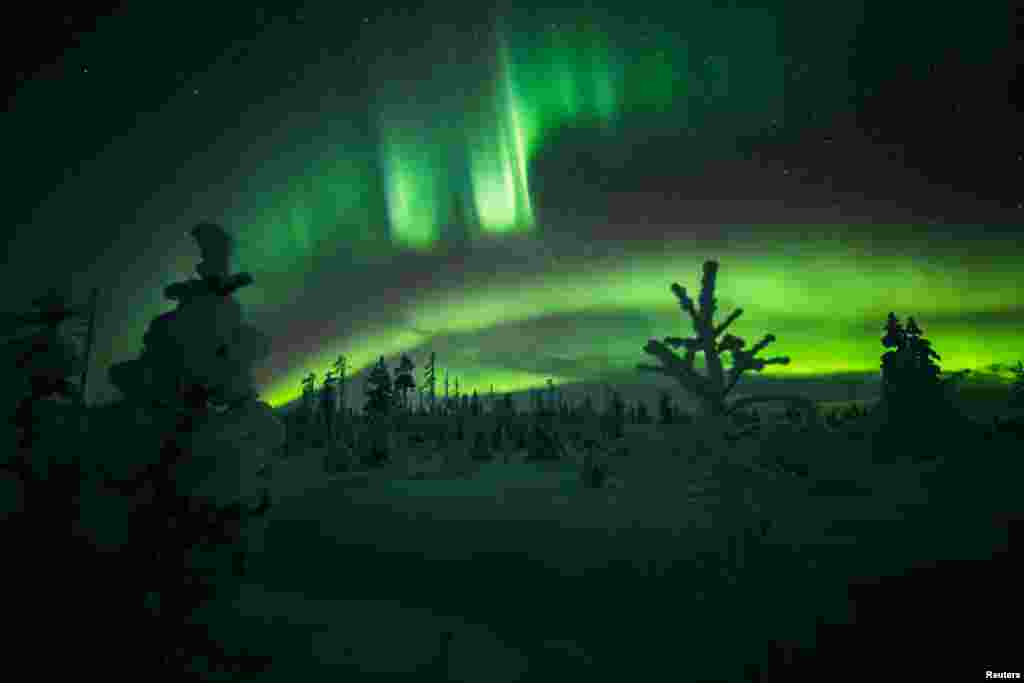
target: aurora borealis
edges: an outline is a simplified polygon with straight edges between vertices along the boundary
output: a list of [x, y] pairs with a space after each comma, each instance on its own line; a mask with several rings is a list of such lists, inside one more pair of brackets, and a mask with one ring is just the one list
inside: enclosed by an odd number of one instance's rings
[[[203, 219], [222, 223], [238, 237], [237, 267], [254, 273], [257, 283], [239, 296], [253, 323], [273, 336], [273, 355], [256, 375], [265, 399], [277, 406], [295, 397], [306, 372], [323, 373], [342, 352], [356, 371], [384, 356], [410, 352], [420, 369], [429, 351], [465, 389], [516, 391], [547, 383], [650, 382], [633, 370], [647, 338], [689, 333], [668, 288], [672, 281], [697, 289], [703, 259], [721, 261], [719, 310], [746, 309], [733, 331], [751, 341], [770, 331], [779, 338], [769, 352], [794, 358], [764, 375], [811, 377], [877, 370], [884, 314], [915, 315], [943, 358], [943, 369], [977, 368], [1024, 359], [1019, 192], [1022, 147], [1004, 98], [1010, 37], [1000, 10], [978, 11], [966, 19], [929, 10], [929, 30], [918, 30], [914, 7], [899, 16], [874, 1], [824, 9], [797, 2], [759, 10], [734, 3], [688, 3], [684, 9], [620, 2], [558, 10], [529, 5], [345, 11], [314, 3], [283, 16], [257, 8], [245, 12], [141, 9], [106, 18], [53, 65], [24, 81], [12, 100], [8, 146], [22, 171], [3, 276], [5, 308], [14, 309], [52, 283], [82, 291], [104, 288], [91, 393], [103, 397], [106, 366], [138, 352], [147, 321], [171, 305], [160, 298], [164, 284], [188, 276], [198, 259], [186, 230]], [[186, 51], [170, 35], [190, 36]]]

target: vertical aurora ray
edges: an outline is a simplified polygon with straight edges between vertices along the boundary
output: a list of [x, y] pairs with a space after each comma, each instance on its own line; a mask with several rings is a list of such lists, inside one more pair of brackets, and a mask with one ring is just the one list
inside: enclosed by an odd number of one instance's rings
[[497, 28], [495, 72], [489, 95], [494, 100], [482, 110], [493, 112], [493, 122], [480, 122], [477, 135], [471, 138], [469, 149], [473, 199], [484, 232], [497, 233], [530, 231], [535, 225], [528, 166], [549, 133], [582, 117], [596, 119], [605, 126], [613, 121], [620, 111], [618, 76], [605, 33], [588, 23], [578, 31], [547, 27], [540, 31], [539, 38], [526, 39], [530, 32], [520, 31], [511, 35], [502, 27]]
[[520, 203], [526, 224], [532, 227], [534, 220], [528, 177], [528, 156], [526, 138], [527, 134], [524, 123], [524, 113], [516, 93], [508, 58], [507, 47], [502, 43], [501, 61], [506, 65], [505, 71], [506, 75], [504, 92], [506, 109], [508, 116], [508, 123], [517, 174], [517, 198], [521, 199]]
[[[499, 234], [531, 232], [536, 224], [529, 173], [531, 162], [550, 133], [581, 118], [607, 125], [616, 119], [622, 109], [620, 60], [608, 47], [609, 39], [595, 22], [506, 29], [503, 21], [496, 26], [483, 60], [449, 58], [440, 70], [423, 79], [381, 78], [380, 95], [381, 153], [388, 217], [393, 242], [410, 248], [429, 249], [442, 239], [444, 222], [451, 218], [448, 209], [457, 198], [470, 208], [477, 225], [466, 226], [472, 232]], [[465, 189], [457, 177], [465, 169]]]
[[[559, 130], [578, 125], [614, 133], [634, 114], [650, 114], [675, 126], [689, 118], [690, 99], [725, 101], [739, 81], [740, 69], [725, 55], [709, 62], [715, 71], [707, 87], [697, 87], [687, 38], [653, 25], [623, 34], [618, 21], [594, 11], [583, 16], [553, 11], [543, 16], [501, 17], [481, 44], [467, 46], [455, 28], [416, 49], [397, 44], [374, 74], [378, 90], [374, 106], [379, 131], [369, 151], [349, 149], [360, 134], [346, 123], [333, 125], [330, 133], [292, 156], [306, 164], [297, 181], [258, 191], [265, 196], [250, 203], [258, 225], [249, 228], [263, 237], [264, 247], [256, 261], [279, 273], [300, 266], [319, 249], [342, 240], [353, 257], [380, 246], [429, 251], [446, 239], [446, 224], [462, 221], [468, 235], [530, 233], [536, 229], [535, 180], [530, 174], [531, 165], [547, 149], [557, 147]], [[753, 20], [744, 38], [749, 43], [772, 27]], [[451, 208], [458, 203], [469, 210], [454, 216]], [[386, 225], [387, 237], [376, 234], [374, 225]], [[642, 35], [642, 44], [634, 46], [632, 34]]]
[[621, 56], [610, 47], [608, 35], [595, 21], [575, 21], [566, 25], [549, 24], [537, 31], [518, 30], [509, 40], [502, 34], [500, 38], [502, 76], [506, 80], [519, 116], [529, 122], [524, 128], [524, 146], [528, 160], [536, 153], [547, 135], [565, 125], [571, 125], [582, 120], [610, 124], [619, 116], [623, 108]]
[[480, 108], [489, 114], [491, 120], [479, 119], [468, 144], [469, 168], [472, 199], [483, 232], [497, 234], [532, 230], [534, 222], [528, 184], [526, 146], [523, 113], [511, 74], [507, 48], [500, 38], [496, 63], [498, 72], [484, 98], [488, 105]]
[[385, 174], [386, 202], [392, 240], [399, 245], [419, 250], [430, 249], [440, 238], [441, 207], [447, 205], [447, 197], [441, 175], [446, 171], [443, 156], [436, 145], [394, 125], [390, 125], [386, 130], [382, 150], [382, 166]]

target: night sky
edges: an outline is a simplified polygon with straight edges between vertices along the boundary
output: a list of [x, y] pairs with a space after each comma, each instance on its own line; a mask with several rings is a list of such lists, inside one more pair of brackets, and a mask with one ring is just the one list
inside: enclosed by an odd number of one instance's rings
[[764, 10], [733, 2], [626, 2], [553, 10], [529, 4], [438, 3], [412, 9], [373, 2], [373, 9], [345, 10], [327, 2], [285, 12], [239, 3], [137, 3], [96, 16], [46, 7], [7, 29], [39, 38], [7, 60], [20, 70], [8, 89], [4, 147], [8, 155], [8, 230], [0, 279], [4, 310], [18, 310], [50, 285], [69, 288], [83, 304], [92, 286], [102, 290], [90, 395], [107, 396], [106, 367], [138, 353], [147, 321], [172, 306], [161, 297], [164, 285], [188, 277], [200, 258], [187, 230], [200, 221], [220, 221], [238, 240], [237, 269], [251, 271], [257, 282], [239, 294], [252, 322], [273, 337], [273, 354], [255, 373], [264, 398], [276, 406], [294, 397], [306, 372], [323, 373], [340, 352], [359, 370], [382, 356], [409, 352], [420, 367], [430, 349], [465, 389], [515, 391], [538, 385], [633, 378], [647, 338], [691, 334], [668, 287], [674, 280], [696, 291], [703, 259], [721, 260], [719, 310], [746, 309], [731, 331], [752, 343], [769, 331], [779, 337], [768, 355], [791, 355], [793, 362], [764, 374], [807, 377], [878, 369], [885, 313], [915, 316], [951, 370], [1024, 359], [1024, 239], [1024, 143], [1009, 97], [1020, 61], [1012, 48], [1021, 23], [1005, 3], [942, 6], [933, 2], [788, 2]]

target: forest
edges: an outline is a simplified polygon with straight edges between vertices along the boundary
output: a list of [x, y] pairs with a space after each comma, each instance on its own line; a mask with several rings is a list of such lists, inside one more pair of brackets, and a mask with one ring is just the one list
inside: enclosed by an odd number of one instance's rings
[[[705, 261], [695, 298], [680, 284], [665, 283], [691, 335], [637, 341], [637, 372], [673, 380], [654, 405], [626, 400], [611, 385], [600, 395], [571, 401], [555, 383], [529, 391], [526, 404], [509, 394], [467, 389], [442, 369], [443, 358], [381, 357], [357, 387], [346, 356], [303, 380], [300, 400], [277, 410], [261, 400], [250, 373], [271, 349], [271, 338], [246, 324], [236, 292], [255, 283], [252, 274], [230, 272], [231, 238], [218, 224], [200, 224], [192, 232], [204, 255], [194, 278], [165, 287], [173, 308], [150, 322], [137, 357], [106, 368], [119, 398], [95, 405], [85, 401], [95, 305], [73, 305], [73, 296], [51, 290], [8, 318], [4, 354], [9, 417], [0, 480], [10, 621], [18, 624], [8, 651], [32, 653], [32, 666], [116, 675], [163, 674], [178, 680], [333, 680], [544, 681], [586, 676], [609, 680], [674, 665], [679, 680], [803, 680], [826, 675], [838, 665], [866, 677], [897, 667], [915, 673], [967, 666], [970, 673], [1009, 665], [1012, 636], [990, 607], [1020, 593], [997, 563], [1019, 518], [1020, 443], [1024, 428], [1024, 361], [1009, 369], [1013, 379], [980, 392], [967, 372], [942, 373], [940, 349], [910, 312], [891, 313], [863, 343], [880, 349], [881, 397], [827, 406], [800, 394], [739, 395], [744, 377], [801, 359], [760, 356], [776, 339], [770, 332], [752, 344], [728, 331], [743, 309], [720, 315], [715, 295], [720, 263]], [[320, 618], [305, 602], [338, 605]], [[971, 581], [971, 600], [952, 594]]]

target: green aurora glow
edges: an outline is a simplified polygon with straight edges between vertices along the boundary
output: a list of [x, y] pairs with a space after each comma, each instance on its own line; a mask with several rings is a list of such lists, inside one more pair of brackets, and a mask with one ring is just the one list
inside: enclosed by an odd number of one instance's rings
[[[518, 17], [497, 21], [480, 45], [472, 49], [452, 47], [466, 42], [449, 28], [437, 27], [427, 45], [375, 65], [375, 91], [371, 106], [379, 140], [369, 157], [347, 141], [360, 136], [333, 130], [320, 146], [308, 145], [306, 158], [295, 152], [289, 180], [281, 187], [282, 168], [264, 182], [251, 178], [243, 210], [231, 222], [247, 225], [241, 262], [259, 262], [264, 270], [289, 271], [340, 237], [364, 253], [384, 244], [422, 251], [437, 247], [457, 201], [465, 208], [471, 234], [529, 233], [537, 227], [529, 168], [540, 153], [559, 143], [557, 132], [574, 125], [599, 126], [607, 136], [619, 133], [623, 116], [652, 116], [670, 126], [701, 123], [692, 114], [701, 107], [713, 106], [736, 127], [735, 134], [751, 133], [781, 117], [783, 59], [774, 44], [774, 21], [769, 15], [748, 11], [729, 39], [737, 48], [757, 55], [756, 66], [728, 69], [729, 57], [716, 54], [692, 65], [694, 47], [679, 35], [659, 26], [646, 26], [641, 45], [612, 18], [595, 11], [568, 16], [546, 15], [549, 21]], [[416, 61], [432, 65], [420, 80], [407, 74]], [[738, 108], [759, 113], [743, 123], [732, 116]], [[383, 211], [371, 192], [383, 177]], [[733, 92], [742, 85], [746, 94], [742, 105]]]
[[[790, 366], [771, 366], [765, 376], [815, 377], [844, 372], [877, 372], [885, 314], [915, 315], [950, 370], [1014, 362], [1022, 355], [1021, 244], [983, 239], [983, 227], [925, 220], [914, 222], [919, 206], [949, 199], [939, 186], [914, 189], [903, 180], [915, 170], [863, 136], [851, 115], [900, 60], [927, 74], [967, 17], [921, 32], [911, 9], [896, 30], [888, 3], [869, 32], [860, 33], [869, 9], [857, 3], [763, 9], [695, 3], [642, 7], [632, 2], [606, 8], [453, 9], [342, 18], [309, 7], [305, 27], [264, 28], [241, 63], [225, 55], [155, 93], [152, 113], [123, 87], [124, 54], [140, 49], [131, 20], [68, 62], [76, 78], [88, 62], [90, 82], [40, 80], [19, 101], [18, 164], [72, 168], [10, 245], [9, 263], [32, 264], [28, 276], [7, 273], [2, 283], [12, 297], [49, 267], [56, 281], [69, 272], [73, 290], [103, 287], [105, 309], [97, 331], [94, 378], [113, 362], [137, 354], [146, 323], [170, 306], [161, 296], [164, 285], [192, 274], [197, 255], [186, 231], [199, 220], [218, 220], [238, 236], [237, 266], [257, 276], [240, 297], [253, 322], [274, 338], [274, 353], [256, 373], [264, 397], [275, 407], [296, 397], [307, 372], [322, 374], [341, 353], [356, 373], [382, 356], [411, 352], [420, 369], [430, 350], [465, 390], [513, 392], [540, 386], [635, 376], [646, 339], [691, 332], [667, 287], [677, 281], [695, 292], [704, 258], [721, 261], [719, 310], [746, 309], [732, 330], [752, 343], [769, 331], [779, 338], [766, 352], [793, 357]], [[96, 152], [85, 160], [39, 161], [35, 141], [60, 133], [69, 100], [94, 113], [77, 135], [96, 129]], [[969, 17], [978, 42], [959, 44], [960, 57], [989, 67], [995, 43], [981, 26], [1001, 26], [1002, 17], [979, 11]], [[118, 178], [118, 200], [103, 203], [105, 214], [54, 249], [47, 226], [79, 224], [81, 209], [110, 194], [111, 178]], [[808, 175], [865, 169], [844, 188], [781, 175], [803, 162]], [[118, 109], [134, 113], [124, 134], [113, 135], [100, 125]], [[799, 157], [827, 124], [837, 120], [827, 151]], [[864, 188], [872, 178], [913, 201]], [[854, 44], [871, 54], [854, 75]], [[841, 210], [800, 213], [818, 200]], [[751, 200], [750, 218], [726, 218]]]
[[[627, 264], [578, 262], [560, 272], [544, 273], [523, 282], [496, 274], [485, 284], [431, 292], [404, 302], [397, 325], [380, 322], [375, 333], [327, 342], [266, 386], [264, 396], [275, 406], [297, 398], [301, 379], [307, 372], [323, 373], [338, 354], [346, 353], [355, 372], [368, 366], [381, 356], [409, 353], [421, 364], [432, 349], [439, 353], [439, 365], [460, 378], [464, 390], [511, 392], [544, 386], [548, 377], [560, 384], [593, 379], [595, 370], [625, 372], [646, 359], [641, 349], [647, 338], [692, 333], [667, 286], [677, 280], [697, 296], [702, 257], [687, 256], [686, 243], [666, 248], [679, 253], [636, 255]], [[730, 330], [752, 343], [770, 331], [778, 337], [767, 354], [792, 356], [791, 365], [771, 367], [765, 374], [794, 377], [876, 372], [883, 349], [878, 342], [887, 312], [915, 316], [940, 351], [944, 371], [1014, 362], [1021, 351], [1015, 345], [1024, 333], [1019, 304], [1022, 286], [1016, 259], [988, 260], [983, 267], [945, 264], [941, 269], [857, 248], [791, 243], [773, 248], [752, 241], [742, 246], [732, 246], [723, 259], [718, 291], [719, 319], [738, 306], [746, 311]], [[487, 358], [507, 359], [518, 351], [536, 360], [561, 359], [564, 371], [576, 367], [578, 372], [547, 373], [486, 363]], [[563, 321], [563, 334], [553, 334], [546, 329], [552, 317]], [[588, 367], [587, 358], [598, 352], [601, 368]]]

